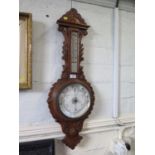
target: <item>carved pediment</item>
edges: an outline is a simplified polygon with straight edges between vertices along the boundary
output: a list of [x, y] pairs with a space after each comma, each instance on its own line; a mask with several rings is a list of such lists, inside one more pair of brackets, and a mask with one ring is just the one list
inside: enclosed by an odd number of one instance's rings
[[61, 24], [64, 25], [72, 25], [73, 26], [74, 25], [79, 26], [84, 28], [88, 28], [89, 27], [86, 23], [85, 21], [77, 11], [76, 9], [72, 8], [62, 16], [57, 22], [60, 26]]

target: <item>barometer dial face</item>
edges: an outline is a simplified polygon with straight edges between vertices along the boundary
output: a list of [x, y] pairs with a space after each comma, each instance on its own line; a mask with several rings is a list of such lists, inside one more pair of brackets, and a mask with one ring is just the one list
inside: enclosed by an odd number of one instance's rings
[[62, 90], [58, 97], [58, 102], [61, 112], [66, 116], [70, 118], [77, 118], [85, 114], [88, 110], [89, 109], [91, 100], [90, 95], [88, 91], [83, 85], [79, 84], [70, 84]]

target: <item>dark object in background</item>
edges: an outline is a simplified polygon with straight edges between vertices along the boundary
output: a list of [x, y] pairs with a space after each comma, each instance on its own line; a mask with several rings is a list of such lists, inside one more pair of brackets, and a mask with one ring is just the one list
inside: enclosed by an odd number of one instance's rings
[[37, 141], [22, 143], [19, 144], [19, 155], [55, 155], [54, 140], [52, 139], [53, 140], [49, 139], [51, 140], [45, 140]]
[[125, 143], [125, 145], [128, 151], [132, 150], [131, 149], [131, 147], [129, 143]]

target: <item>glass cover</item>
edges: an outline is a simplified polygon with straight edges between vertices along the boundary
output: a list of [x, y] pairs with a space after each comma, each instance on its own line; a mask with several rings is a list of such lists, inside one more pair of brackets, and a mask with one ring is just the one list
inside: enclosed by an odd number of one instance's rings
[[79, 47], [78, 33], [76, 32], [72, 32], [71, 35], [71, 72], [77, 72], [77, 59]]
[[90, 101], [91, 101], [89, 92], [88, 91], [83, 85], [79, 84], [73, 84], [69, 85], [63, 89], [58, 97], [58, 101], [60, 109], [65, 116], [72, 118], [76, 118], [82, 116], [89, 109], [90, 105]]

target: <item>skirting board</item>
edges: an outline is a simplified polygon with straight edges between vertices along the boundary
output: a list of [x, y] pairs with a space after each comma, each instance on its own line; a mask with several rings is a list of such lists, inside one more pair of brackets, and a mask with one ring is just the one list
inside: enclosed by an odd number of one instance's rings
[[[64, 136], [64, 134], [62, 133], [60, 125], [57, 123], [58, 124], [44, 125], [30, 126], [24, 127], [20, 127], [19, 132], [19, 142], [26, 142], [39, 140], [48, 139], [52, 139], [50, 138], [57, 139], [62, 139]], [[105, 131], [116, 130], [123, 128], [133, 127], [135, 122], [134, 117], [124, 117], [119, 119], [120, 123], [121, 121], [121, 125], [117, 123], [114, 119], [94, 120], [90, 120], [84, 123], [84, 125], [81, 135], [92, 133], [105, 132]]]

